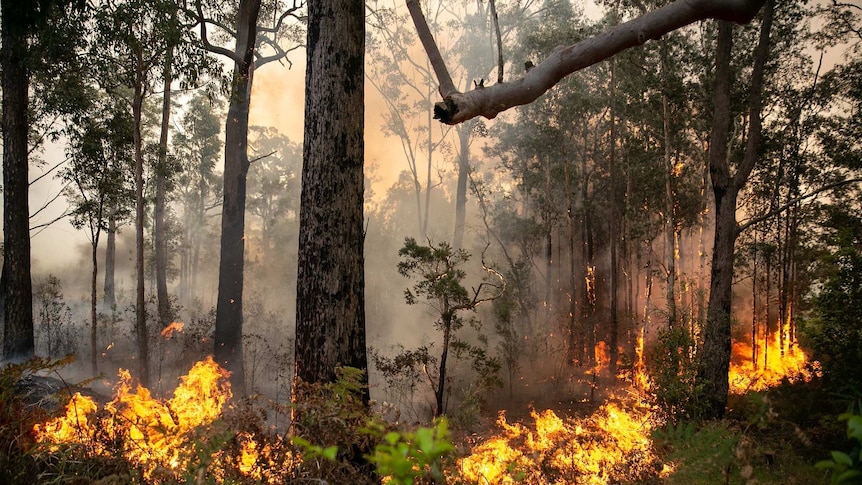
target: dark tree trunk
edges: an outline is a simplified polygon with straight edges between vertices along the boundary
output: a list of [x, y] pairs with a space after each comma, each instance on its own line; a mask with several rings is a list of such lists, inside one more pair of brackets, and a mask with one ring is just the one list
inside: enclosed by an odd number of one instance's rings
[[450, 308], [447, 302], [442, 313], [444, 332], [442, 350], [439, 364], [437, 389], [435, 391], [436, 406], [435, 409], [435, 417], [442, 416], [445, 412], [444, 400], [447, 372], [447, 368], [448, 352], [451, 340], [452, 326], [454, 315]]
[[236, 56], [242, 61], [235, 63], [230, 103], [225, 130], [224, 194], [222, 216], [221, 255], [219, 269], [219, 283], [215, 331], [215, 358], [220, 365], [231, 372], [230, 380], [234, 395], [241, 396], [245, 394], [245, 380], [242, 339], [243, 311], [244, 243], [246, 193], [249, 164], [247, 151], [248, 141], [248, 126], [251, 90], [253, 81], [253, 63], [257, 32], [257, 21], [261, 0], [241, 0], [237, 26]]
[[149, 386], [149, 361], [148, 334], [146, 318], [144, 248], [144, 221], [145, 207], [144, 194], [142, 136], [141, 131], [145, 75], [142, 65], [142, 54], [140, 50], [136, 53], [138, 62], [134, 90], [134, 94], [132, 107], [134, 128], [133, 133], [135, 157], [136, 218], [135, 216], [136, 242], [136, 313], [135, 334], [137, 339], [139, 376], [141, 386]]
[[91, 244], [92, 273], [91, 274], [91, 306], [90, 310], [91, 314], [91, 371], [93, 376], [98, 375], [98, 345], [97, 332], [98, 316], [97, 305], [98, 301], [97, 297], [98, 271], [98, 252], [99, 236], [98, 229]]
[[308, 3], [306, 94], [303, 164], [298, 263], [296, 338], [296, 376], [306, 382], [331, 382], [337, 366], [348, 366], [367, 370], [364, 294], [363, 206], [364, 51], [365, 29], [363, 3], [323, 0]]
[[105, 308], [113, 312], [116, 303], [115, 296], [115, 278], [116, 256], [116, 235], [117, 227], [116, 218], [113, 213], [109, 217], [108, 224], [106, 246], [104, 283], [103, 292], [103, 303]]
[[731, 176], [727, 158], [727, 150], [730, 121], [730, 60], [732, 44], [732, 25], [720, 20], [717, 48], [713, 122], [709, 154], [710, 170], [715, 198], [715, 231], [710, 283], [710, 299], [708, 304], [701, 365], [698, 376], [703, 385], [702, 396], [706, 405], [705, 418], [719, 418], [724, 415], [729, 386], [728, 377], [731, 352], [731, 305], [734, 246], [740, 230], [735, 218], [737, 195], [747, 181], [757, 159], [761, 128], [762, 84], [765, 65], [769, 47], [769, 38], [774, 4], [773, 0], [767, 0], [764, 9], [758, 44], [755, 54], [749, 97], [749, 129], [743, 158], [735, 174]]
[[28, 23], [28, 11], [35, 8], [28, 3], [11, 0], [2, 0], [2, 49], [0, 53], [0, 80], [2, 92], [2, 115], [4, 224], [3, 271], [7, 279], [4, 291], [5, 298], [3, 354], [4, 359], [25, 359], [33, 356], [35, 351], [32, 300], [32, 284], [31, 280], [28, 187], [28, 101], [29, 73], [26, 66]]
[[616, 158], [616, 133], [615, 110], [616, 80], [615, 76], [616, 68], [616, 58], [611, 58], [610, 63], [611, 67], [610, 90], [610, 152], [609, 156], [610, 170], [610, 202], [611, 210], [609, 227], [610, 259], [610, 273], [609, 284], [610, 300], [609, 369], [611, 378], [615, 380], [617, 372], [617, 363], [619, 356], [618, 344], [619, 326], [618, 308], [619, 304], [618, 296], [619, 258], [618, 258], [620, 215], [618, 208], [618, 198], [617, 189], [618, 170]]
[[156, 267], [156, 281], [158, 308], [158, 319], [161, 326], [165, 327], [170, 324], [171, 318], [170, 302], [167, 287], [167, 235], [165, 231], [166, 196], [168, 179], [168, 165], [167, 161], [168, 135], [170, 119], [173, 46], [169, 45], [165, 54], [162, 113], [158, 165], [155, 171], [156, 198], [154, 212], [155, 263]]
[[469, 175], [470, 138], [473, 122], [468, 122], [460, 126], [456, 129], [459, 141], [458, 162], [458, 175], [456, 189], [455, 212], [455, 223], [453, 239], [453, 249], [460, 249], [463, 245], [463, 241], [466, 210], [467, 188], [467, 183]]

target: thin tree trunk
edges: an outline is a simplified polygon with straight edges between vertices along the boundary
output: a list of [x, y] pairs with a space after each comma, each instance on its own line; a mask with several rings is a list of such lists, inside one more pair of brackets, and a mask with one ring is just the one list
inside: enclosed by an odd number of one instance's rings
[[[611, 58], [610, 63], [611, 70], [610, 83], [610, 151], [609, 155], [610, 173], [610, 213], [609, 229], [610, 249], [610, 276], [609, 280], [610, 302], [609, 369], [612, 380], [616, 378], [617, 370], [617, 362], [619, 357], [618, 342], [619, 327], [618, 306], [618, 273], [619, 219], [617, 186], [618, 170], [616, 159], [616, 112], [615, 108], [616, 86], [616, 58]], [[616, 18], [616, 6], [614, 15]]]
[[2, 93], [3, 190], [3, 230], [4, 234], [3, 257], [3, 273], [5, 277], [4, 296], [5, 304], [4, 313], [3, 359], [27, 359], [35, 354], [35, 346], [32, 301], [28, 191], [29, 187], [28, 178], [28, 101], [29, 73], [26, 66], [28, 31], [26, 13], [31, 7], [25, 7], [17, 1], [3, 0], [0, 6], [2, 19], [2, 33], [0, 39], [0, 89]]
[[463, 241], [466, 210], [467, 186], [467, 181], [469, 176], [470, 142], [470, 137], [474, 122], [467, 122], [460, 126], [456, 130], [459, 140], [458, 163], [458, 176], [456, 188], [455, 213], [455, 225], [453, 239], [453, 249], [460, 249], [463, 245]]
[[169, 297], [167, 287], [167, 237], [165, 223], [167, 180], [167, 164], [168, 136], [170, 119], [173, 52], [173, 46], [168, 44], [164, 64], [164, 74], [162, 112], [158, 165], [155, 171], [156, 196], [154, 214], [155, 259], [156, 269], [156, 282], [158, 306], [158, 318], [161, 326], [165, 327], [170, 323], [171, 313]]
[[93, 376], [98, 375], [98, 363], [97, 359], [98, 353], [97, 330], [98, 317], [97, 306], [97, 287], [98, 265], [98, 257], [99, 231], [97, 230], [92, 242], [91, 247], [92, 270], [91, 277], [91, 361], [91, 371]]
[[141, 385], [147, 387], [149, 383], [149, 355], [147, 322], [146, 321], [144, 247], [144, 219], [145, 211], [144, 202], [143, 159], [141, 127], [142, 121], [142, 109], [144, 94], [144, 72], [141, 63], [141, 52], [137, 51], [138, 62], [132, 107], [134, 128], [133, 133], [135, 160], [136, 216], [135, 220], [136, 236], [136, 313], [135, 333], [137, 339], [139, 377]]
[[105, 270], [103, 292], [103, 304], [107, 310], [113, 311], [116, 304], [115, 289], [116, 246], [116, 235], [117, 227], [116, 218], [114, 214], [114, 210], [112, 207], [108, 222], [105, 261]]
[[440, 360], [438, 374], [439, 377], [437, 389], [435, 391], [436, 404], [435, 413], [435, 418], [445, 414], [444, 402], [444, 398], [446, 379], [447, 361], [448, 353], [451, 337], [453, 315], [446, 304], [443, 311], [443, 324], [444, 330], [442, 350]]

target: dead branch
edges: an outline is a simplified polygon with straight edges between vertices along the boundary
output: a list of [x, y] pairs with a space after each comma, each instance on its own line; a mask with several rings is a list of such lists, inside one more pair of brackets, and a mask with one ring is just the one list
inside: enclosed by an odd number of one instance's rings
[[525, 72], [523, 76], [511, 82], [485, 86], [463, 93], [457, 91], [423, 15], [418, 0], [405, 0], [421, 41], [437, 76], [443, 101], [435, 104], [433, 117], [451, 126], [479, 116], [492, 120], [501, 112], [513, 107], [531, 103], [568, 75], [604, 60], [624, 50], [658, 38], [667, 33], [700, 20], [711, 19], [748, 23], [760, 9], [765, 0], [680, 0], [610, 29], [599, 35], [570, 46], [558, 46], [546, 59]]

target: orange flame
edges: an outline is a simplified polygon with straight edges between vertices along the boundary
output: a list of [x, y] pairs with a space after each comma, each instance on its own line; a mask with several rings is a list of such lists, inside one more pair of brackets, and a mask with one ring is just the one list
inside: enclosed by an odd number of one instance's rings
[[732, 357], [729, 375], [730, 391], [736, 394], [741, 394], [750, 391], [761, 391], [776, 386], [786, 379], [791, 382], [808, 381], [820, 374], [818, 362], [809, 362], [808, 357], [797, 345], [789, 345], [786, 339], [783, 351], [777, 334], [772, 338], [766, 339], [765, 346], [762, 342], [758, 348], [757, 363], [752, 361], [752, 346], [746, 342], [734, 342], [732, 346]]
[[[496, 421], [501, 433], [472, 448], [470, 455], [460, 460], [458, 464], [464, 479], [478, 483], [510, 484], [519, 483], [548, 484], [578, 483], [605, 484], [619, 481], [621, 477], [615, 476], [614, 465], [627, 463], [634, 467], [638, 462], [655, 471], [656, 460], [649, 436], [651, 429], [648, 411], [632, 403], [625, 405], [609, 402], [587, 417], [563, 420], [551, 410], [531, 413], [535, 423], [534, 430], [517, 423], [509, 424], [502, 413]], [[556, 482], [548, 481], [550, 476], [558, 477]]]
[[174, 332], [182, 332], [184, 326], [184, 322], [173, 321], [160, 332], [161, 336], [168, 339], [172, 337]]
[[98, 407], [91, 399], [77, 394], [69, 401], [66, 414], [44, 424], [34, 426], [38, 442], [55, 444], [68, 443], [81, 443], [94, 446], [94, 453], [105, 453], [94, 438], [98, 432], [106, 433], [110, 439], [122, 439], [124, 454], [129, 461], [141, 467], [145, 478], [149, 479], [157, 468], [178, 471], [185, 465], [190, 448], [187, 444], [189, 434], [196, 428], [210, 423], [219, 416], [225, 403], [231, 396], [228, 374], [209, 357], [204, 361], [196, 363], [178, 386], [172, 398], [164, 402], [152, 398], [148, 389], [138, 386], [132, 393], [132, 378], [127, 370], [119, 370], [120, 380], [115, 387], [115, 398], [105, 405], [103, 416], [97, 415]]

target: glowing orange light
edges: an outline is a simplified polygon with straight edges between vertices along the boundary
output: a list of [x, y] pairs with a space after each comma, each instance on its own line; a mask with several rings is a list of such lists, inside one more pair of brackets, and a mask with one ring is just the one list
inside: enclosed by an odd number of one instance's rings
[[760, 343], [757, 350], [757, 362], [752, 362], [752, 346], [746, 342], [734, 342], [732, 346], [732, 355], [729, 375], [730, 391], [737, 394], [741, 394], [748, 391], [761, 391], [780, 384], [785, 379], [791, 382], [808, 381], [812, 378], [819, 375], [819, 362], [810, 362], [803, 350], [785, 340], [783, 352], [779, 336], [777, 334]]
[[181, 332], [184, 326], [184, 322], [173, 321], [161, 331], [161, 336], [165, 338], [171, 338], [174, 332]]

